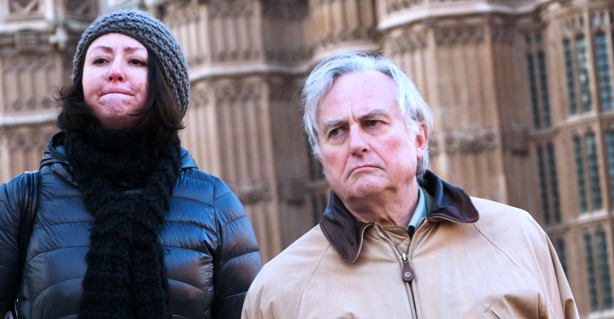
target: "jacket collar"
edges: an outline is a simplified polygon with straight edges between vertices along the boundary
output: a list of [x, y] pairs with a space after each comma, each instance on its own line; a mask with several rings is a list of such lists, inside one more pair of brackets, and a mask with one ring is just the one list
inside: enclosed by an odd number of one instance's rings
[[[357, 258], [361, 249], [365, 230], [376, 223], [364, 223], [355, 218], [344, 205], [338, 196], [332, 190], [329, 203], [320, 222], [320, 226], [325, 236], [346, 263], [353, 263]], [[429, 222], [437, 222], [448, 221], [460, 223], [473, 223], [479, 219], [479, 213], [473, 205], [469, 196], [463, 189], [452, 185], [442, 180], [430, 171], [427, 171], [419, 181], [420, 186], [431, 195], [433, 200], [432, 207], [426, 216]]]

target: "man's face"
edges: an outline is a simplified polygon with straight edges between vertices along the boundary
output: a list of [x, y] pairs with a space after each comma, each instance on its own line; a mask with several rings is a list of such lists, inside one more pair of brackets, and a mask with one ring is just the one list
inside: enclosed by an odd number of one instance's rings
[[395, 195], [405, 194], [417, 185], [415, 173], [418, 159], [425, 154], [427, 134], [424, 125], [420, 125], [420, 130], [416, 136], [410, 132], [400, 112], [397, 101], [397, 87], [391, 78], [377, 71], [361, 71], [342, 75], [334, 83], [319, 105], [317, 117], [318, 129], [318, 138], [321, 150], [321, 162], [332, 190], [346, 203], [369, 204], [380, 200], [393, 199]]

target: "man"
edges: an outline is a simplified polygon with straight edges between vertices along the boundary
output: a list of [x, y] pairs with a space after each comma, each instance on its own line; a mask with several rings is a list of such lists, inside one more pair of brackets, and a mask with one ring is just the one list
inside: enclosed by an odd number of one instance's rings
[[347, 53], [332, 57], [320, 63], [306, 80], [303, 93], [304, 125], [315, 155], [321, 162], [331, 189], [330, 202], [319, 225], [308, 232], [265, 266], [250, 287], [243, 310], [243, 318], [504, 318], [579, 318], [570, 288], [549, 238], [527, 212], [492, 201], [470, 197], [461, 189], [445, 182], [426, 169], [428, 162], [428, 140], [432, 125], [432, 113], [407, 76], [388, 59], [355, 53]]

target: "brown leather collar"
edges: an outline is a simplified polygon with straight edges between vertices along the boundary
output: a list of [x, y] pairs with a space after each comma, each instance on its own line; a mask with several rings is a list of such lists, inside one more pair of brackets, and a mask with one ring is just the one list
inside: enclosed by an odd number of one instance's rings
[[[335, 193], [331, 191], [329, 204], [320, 222], [320, 226], [325, 236], [346, 263], [353, 263], [357, 258], [361, 250], [364, 233], [366, 229], [375, 224], [361, 222], [352, 215]], [[448, 221], [460, 223], [473, 223], [479, 219], [479, 213], [473, 205], [469, 196], [463, 189], [447, 183], [428, 170], [419, 181], [420, 186], [433, 197], [432, 209], [427, 213], [428, 222], [439, 222]]]

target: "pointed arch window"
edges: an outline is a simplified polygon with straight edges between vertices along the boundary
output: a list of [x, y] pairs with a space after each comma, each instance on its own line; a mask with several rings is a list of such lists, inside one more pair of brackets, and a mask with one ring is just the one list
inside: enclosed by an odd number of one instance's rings
[[579, 197], [580, 211], [584, 213], [588, 211], [588, 204], [586, 196], [586, 189], [585, 180], [584, 165], [582, 145], [582, 142], [579, 136], [573, 136], [574, 157], [576, 166], [576, 172], [578, 192]]
[[608, 243], [609, 243], [608, 236], [604, 229], [599, 229], [595, 232], [588, 233], [584, 235], [584, 243], [586, 271], [591, 312], [614, 309], [614, 305], [612, 291], [612, 280], [610, 270]]
[[555, 248], [560, 261], [563, 269], [566, 274], [567, 274], [567, 267], [566, 258], [567, 260], [566, 254], [565, 241], [562, 239], [558, 239], [556, 242], [556, 248]]
[[604, 309], [610, 309], [614, 308], [613, 301], [612, 292], [612, 288], [609, 259], [607, 233], [602, 229], [596, 233], [597, 241], [598, 262], [600, 275], [601, 295], [601, 301]]
[[585, 141], [586, 145], [589, 177], [593, 210], [598, 210], [603, 208], [603, 204], [601, 192], [601, 187], [599, 169], [598, 155], [596, 139], [594, 133], [588, 133], [585, 137]]
[[578, 105], [582, 107], [582, 112], [587, 112], [592, 110], [589, 67], [587, 54], [587, 43], [584, 35], [578, 35], [573, 42], [568, 39], [564, 39], [563, 44], [567, 89], [569, 108], [569, 114], [578, 114]]
[[565, 39], [563, 44], [564, 50], [565, 72], [566, 76], [567, 96], [568, 97], [569, 113], [573, 115], [578, 113], [577, 107], [575, 83], [576, 83], [576, 78], [574, 74], [574, 69], [572, 57], [572, 53], [571, 42], [569, 39]]
[[598, 300], [598, 295], [596, 277], [596, 272], [594, 262], [592, 237], [587, 233], [584, 237], [584, 243], [586, 266], [586, 270], [588, 285], [590, 299], [590, 303], [591, 311], [596, 311], [599, 309]]
[[553, 223], [561, 223], [561, 215], [560, 202], [558, 190], [558, 181], [556, 167], [554, 147], [553, 143], [549, 142], [545, 146], [545, 153], [542, 145], [537, 146], [538, 171], [539, 177], [540, 195], [542, 202], [542, 207], [544, 219], [544, 223], [547, 225]]
[[595, 36], [595, 51], [597, 67], [596, 68], [597, 71], [599, 91], [599, 97], [602, 110], [610, 110], [614, 109], [614, 99], [612, 90], [612, 86], [610, 64], [610, 59], [608, 53], [608, 36], [603, 32], [597, 32]]
[[546, 61], [546, 57], [543, 51], [542, 44], [542, 37], [540, 33], [535, 34], [530, 34], [526, 35], [527, 54], [528, 80], [531, 104], [532, 108], [534, 125], [536, 129], [551, 127], [551, 121], [547, 74]]

